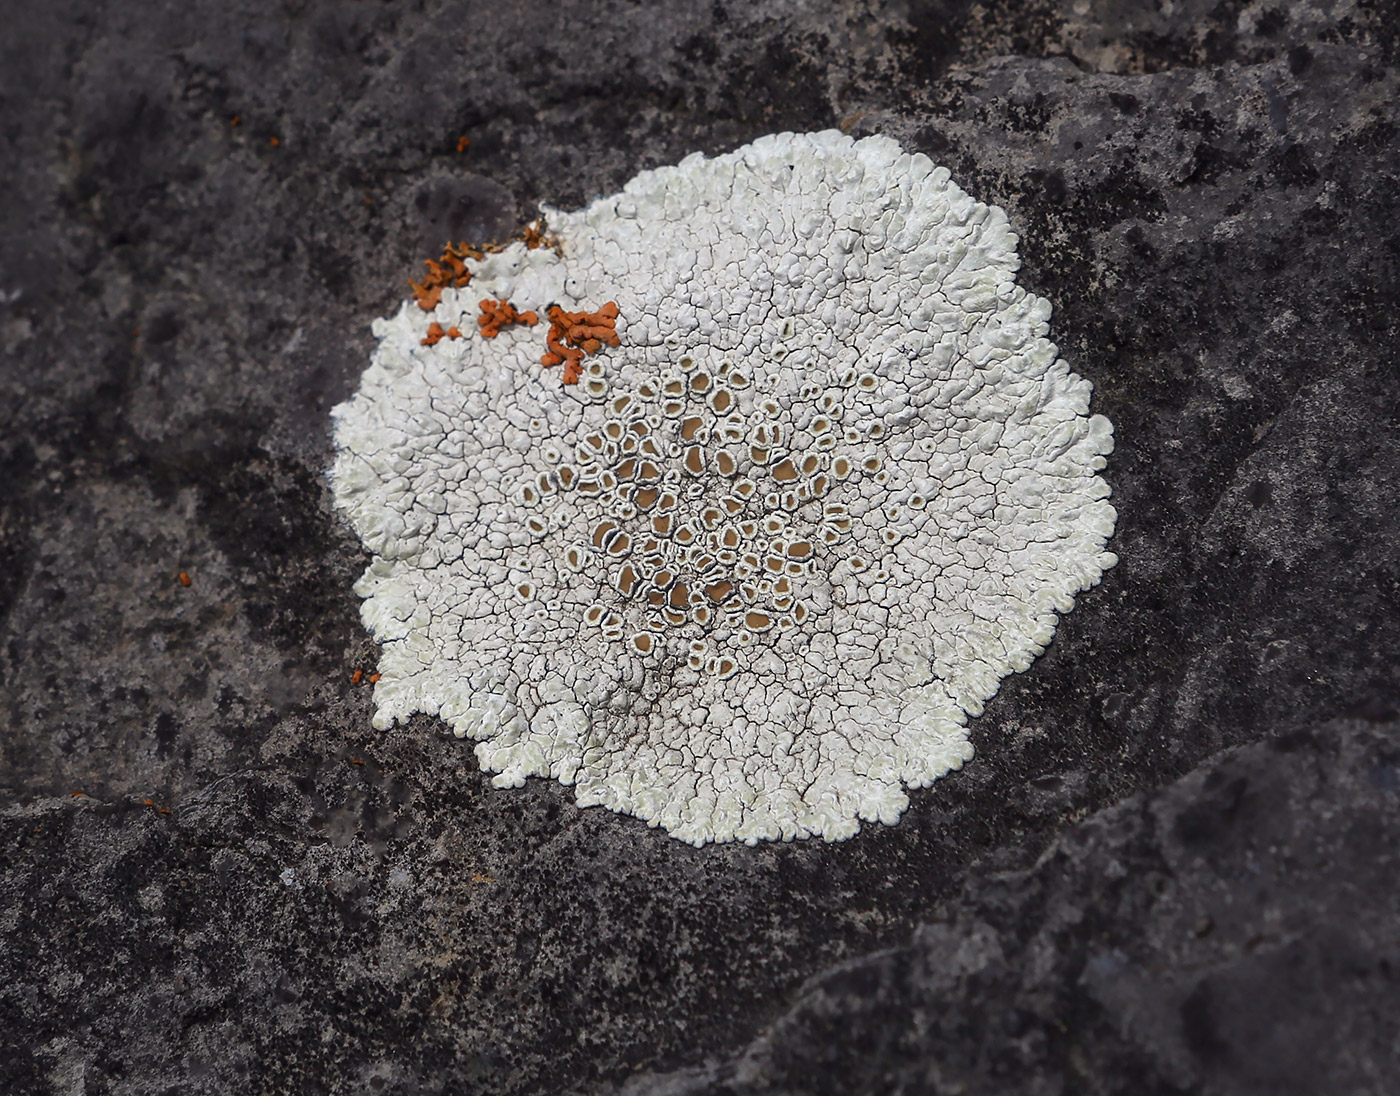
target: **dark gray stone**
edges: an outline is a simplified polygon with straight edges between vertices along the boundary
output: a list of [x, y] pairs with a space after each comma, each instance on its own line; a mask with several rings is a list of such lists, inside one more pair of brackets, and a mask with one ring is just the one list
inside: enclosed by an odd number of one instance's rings
[[971, 870], [960, 895], [914, 932], [910, 943], [841, 963], [808, 981], [792, 1005], [740, 1055], [670, 1076], [638, 1076], [621, 1087], [624, 1096], [678, 1096], [810, 1093], [1246, 1093], [1269, 1096], [1400, 1091], [1400, 1025], [1393, 1008], [1400, 991], [1400, 725], [1331, 724], [1237, 748], [1165, 789], [1133, 796], [1070, 829], [1029, 869], [1007, 872]]
[[[0, 1091], [8, 1093], [519, 1093], [671, 1089], [1029, 1092], [1395, 1091], [1395, 667], [1400, 664], [1400, 87], [1400, 16], [1380, 2], [1012, 2], [506, 5], [345, 3], [109, 5], [57, 0], [0, 11], [0, 984]], [[832, 127], [888, 134], [944, 163], [974, 196], [1005, 206], [1022, 239], [1023, 283], [1055, 302], [1055, 337], [1116, 427], [1117, 568], [1065, 618], [1049, 651], [974, 721], [975, 761], [921, 793], [897, 827], [869, 827], [849, 843], [691, 849], [630, 818], [577, 809], [557, 784], [492, 790], [466, 747], [431, 719], [374, 734], [367, 687], [349, 678], [375, 661], [350, 588], [366, 557], [328, 507], [329, 409], [354, 389], [371, 347], [369, 320], [394, 308], [442, 232], [508, 233], [543, 200], [566, 208], [615, 189], [638, 170], [777, 130]]]

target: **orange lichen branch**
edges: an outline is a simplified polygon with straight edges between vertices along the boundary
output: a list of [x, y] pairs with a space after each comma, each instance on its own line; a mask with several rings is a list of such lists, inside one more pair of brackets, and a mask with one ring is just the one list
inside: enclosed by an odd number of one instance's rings
[[470, 282], [471, 274], [462, 260], [466, 257], [481, 257], [470, 253], [470, 249], [463, 251], [464, 245], [455, 246], [448, 244], [439, 260], [424, 260], [428, 273], [421, 282], [409, 281], [415, 300], [424, 311], [432, 311], [440, 304], [442, 290], [449, 287], [460, 288]]
[[431, 284], [427, 278], [420, 284], [410, 279], [409, 284], [412, 289], [415, 300], [424, 311], [432, 311], [440, 302], [442, 286]]
[[453, 253], [449, 248], [445, 253], [441, 261], [443, 265], [447, 267], [454, 286], [459, 288], [466, 285], [470, 280], [471, 276], [460, 256]]
[[444, 330], [439, 322], [433, 321], [428, 327], [426, 336], [420, 341], [420, 345], [432, 346], [445, 337], [451, 339], [457, 339], [463, 337], [460, 329], [454, 325]]
[[563, 384], [577, 384], [582, 374], [581, 362], [584, 356], [598, 352], [604, 345], [617, 346], [620, 342], [615, 330], [615, 323], [619, 313], [616, 303], [609, 301], [595, 312], [568, 312], [556, 305], [550, 307], [547, 314], [551, 322], [546, 339], [548, 351], [540, 360], [545, 367], [564, 363]]
[[[465, 260], [483, 260], [487, 255], [500, 252], [508, 245], [508, 241], [473, 245], [467, 242], [447, 243], [439, 260], [424, 260], [429, 273], [420, 281], [408, 280], [415, 299], [424, 311], [433, 311], [440, 303], [442, 290], [446, 288], [462, 288], [470, 282], [472, 276], [465, 264]], [[559, 250], [558, 238], [546, 234], [544, 219], [540, 218], [526, 226], [520, 237], [529, 249], [546, 246]]]
[[486, 251], [481, 248], [476, 247], [466, 242], [455, 244], [448, 243], [444, 254], [459, 259], [470, 259], [479, 260], [485, 257]]
[[561, 246], [556, 235], [548, 233], [545, 219], [540, 217], [526, 225], [522, 231], [521, 238], [528, 250], [532, 250], [542, 247], [548, 247], [561, 254]]
[[532, 311], [519, 312], [514, 306], [505, 300], [495, 301], [484, 299], [479, 302], [482, 313], [477, 320], [483, 336], [490, 338], [496, 337], [502, 327], [511, 324], [521, 324], [527, 326], [533, 326], [538, 323], [538, 315]]

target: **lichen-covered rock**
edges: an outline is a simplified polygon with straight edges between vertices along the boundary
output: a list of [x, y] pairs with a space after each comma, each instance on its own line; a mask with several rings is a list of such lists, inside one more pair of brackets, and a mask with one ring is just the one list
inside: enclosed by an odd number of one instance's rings
[[[1400, 597], [1400, 6], [1360, 0], [1003, 4], [610, 4], [434, 5], [427, 19], [394, 4], [12, 4], [0, 43], [6, 148], [0, 182], [0, 1092], [8, 1096], [307, 1096], [330, 1092], [453, 1096], [697, 1092], [1238, 1093], [1400, 1092], [1397, 1073]], [[504, 238], [541, 199], [576, 210], [648, 167], [836, 122], [927, 153], [1016, 226], [1023, 284], [1054, 301], [1054, 339], [1113, 423], [1114, 569], [1060, 621], [1051, 647], [968, 722], [977, 760], [916, 793], [897, 827], [867, 825], [854, 840], [690, 847], [623, 814], [573, 808], [573, 791], [549, 779], [498, 792], [438, 719], [375, 733], [369, 673], [375, 650], [351, 588], [370, 558], [323, 504], [331, 409], [354, 393], [375, 343], [363, 318], [392, 313], [408, 268], [451, 239]], [[498, 335], [544, 351], [545, 319]]]
[[[473, 264], [470, 286], [444, 290], [430, 317], [411, 302], [374, 329], [381, 341], [356, 397], [336, 410], [335, 498], [376, 558], [359, 585], [365, 622], [384, 646], [376, 695], [378, 727], [426, 711], [478, 741], [477, 758], [503, 788], [537, 774], [575, 785], [578, 802], [636, 814], [688, 841], [851, 836], [862, 819], [894, 823], [907, 804], [904, 786], [922, 787], [972, 756], [964, 727], [1010, 671], [1025, 669], [1051, 639], [1057, 616], [1115, 560], [1104, 548], [1115, 518], [1100, 471], [1113, 442], [1108, 420], [1088, 413], [1091, 385], [1071, 372], [1049, 339], [1050, 304], [1015, 284], [1016, 240], [1002, 211], [974, 200], [928, 159], [879, 136], [860, 141], [833, 132], [776, 135], [712, 160], [696, 154], [574, 214], [550, 214], [560, 252], [517, 244]], [[539, 335], [514, 327], [495, 338], [423, 339], [424, 324], [470, 329], [482, 296], [539, 312], [617, 304], [620, 346], [594, 350], [573, 387], [540, 365]]]

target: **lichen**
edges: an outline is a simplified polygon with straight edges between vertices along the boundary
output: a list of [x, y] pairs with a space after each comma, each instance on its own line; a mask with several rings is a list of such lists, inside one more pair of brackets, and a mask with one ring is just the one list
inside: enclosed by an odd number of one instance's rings
[[571, 387], [541, 365], [541, 335], [521, 325], [422, 345], [423, 295], [374, 327], [379, 343], [356, 396], [335, 410], [335, 498], [375, 558], [358, 585], [365, 623], [382, 645], [375, 726], [427, 712], [476, 742], [476, 756], [499, 788], [544, 775], [574, 786], [578, 803], [632, 813], [690, 842], [852, 835], [862, 819], [893, 823], [908, 804], [905, 788], [925, 786], [972, 756], [965, 726], [1011, 671], [1026, 669], [1052, 637], [1058, 616], [1116, 560], [1103, 549], [1116, 521], [1100, 471], [1113, 444], [1110, 423], [1089, 411], [1091, 385], [1073, 373], [1049, 340], [1050, 304], [1016, 285], [1016, 240], [1002, 210], [974, 201], [923, 155], [906, 155], [892, 139], [780, 134], [712, 159], [695, 154], [575, 213], [549, 212], [556, 250], [518, 243], [469, 259], [470, 291], [435, 280], [434, 323], [470, 332], [480, 297], [581, 324], [607, 301], [615, 346], [594, 338]]

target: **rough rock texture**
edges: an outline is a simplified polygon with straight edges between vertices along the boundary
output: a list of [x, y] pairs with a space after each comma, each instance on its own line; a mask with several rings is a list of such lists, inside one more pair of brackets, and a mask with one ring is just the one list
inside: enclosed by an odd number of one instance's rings
[[[8, 10], [0, 47], [0, 1030], [0, 1090], [8, 1093], [455, 1092], [840, 1090], [862, 1083], [933, 1092], [1391, 1092], [1396, 1086], [1395, 666], [1400, 662], [1400, 291], [1400, 22], [1384, 3], [1220, 0], [658, 5], [108, 4], [56, 1]], [[367, 560], [328, 507], [329, 409], [351, 393], [371, 347], [369, 320], [391, 310], [443, 237], [508, 235], [540, 200], [570, 208], [695, 149], [718, 153], [771, 131], [830, 127], [889, 135], [947, 165], [970, 194], [1004, 207], [1021, 239], [1022, 284], [1055, 303], [1055, 339], [1115, 426], [1116, 567], [1063, 621], [1051, 647], [971, 724], [976, 760], [912, 799], [903, 820], [838, 845], [688, 848], [625, 816], [576, 808], [558, 785], [492, 790], [465, 745], [429, 718], [380, 735], [352, 671], [374, 666], [351, 586]]]
[[1029, 871], [970, 871], [961, 895], [916, 930], [910, 943], [836, 965], [804, 985], [791, 1007], [740, 1055], [727, 1063], [664, 1078], [641, 1076], [622, 1087], [631, 1096], [690, 1096], [701, 1093], [1106, 1092], [1245, 1092], [1279, 1096], [1400, 1091], [1400, 1030], [1391, 1014], [1400, 985], [1400, 725], [1336, 722], [1238, 748], [1163, 790], [1133, 796], [1068, 831]]

